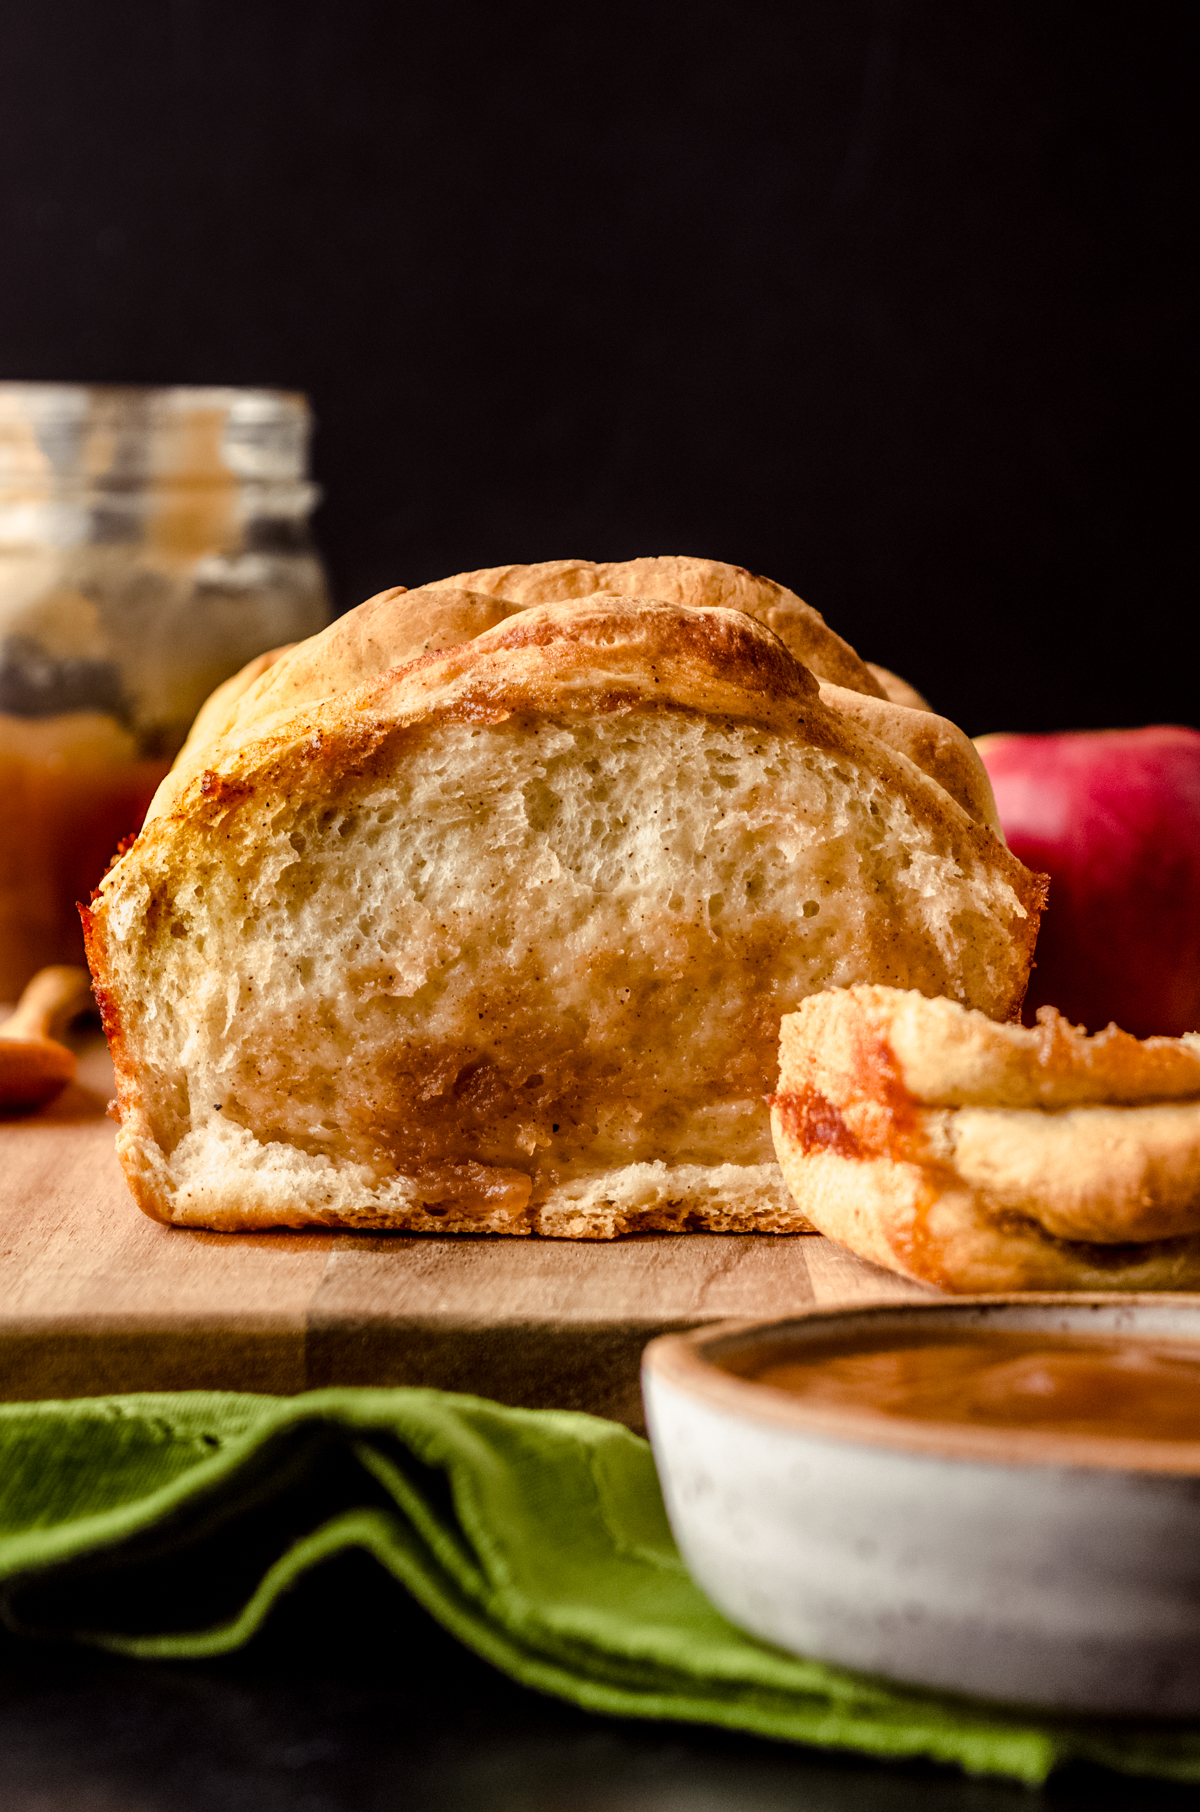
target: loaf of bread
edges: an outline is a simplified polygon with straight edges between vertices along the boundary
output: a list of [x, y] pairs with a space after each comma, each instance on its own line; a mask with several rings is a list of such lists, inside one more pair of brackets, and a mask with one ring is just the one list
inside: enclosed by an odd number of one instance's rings
[[960, 1004], [886, 986], [858, 985], [813, 996], [782, 1021], [780, 1079], [771, 1112], [776, 1149], [794, 1201], [817, 1228], [859, 1254], [906, 1275], [956, 1292], [1200, 1288], [1200, 1038], [1138, 1040], [1114, 1026], [1092, 1037], [1043, 1006], [1034, 1028], [998, 1023]]
[[89, 951], [117, 1068], [121, 1160], [137, 1201], [158, 1219], [218, 1229], [315, 1224], [603, 1238], [638, 1229], [795, 1230], [804, 1227], [775, 1162], [765, 1098], [774, 1081], [779, 1018], [815, 990], [868, 978], [955, 997], [1001, 1019], [1020, 1010], [1044, 890], [989, 827], [840, 699], [848, 695], [887, 711], [879, 695], [828, 691], [752, 613], [604, 594], [516, 608], [458, 583], [382, 596], [224, 693], [162, 789], [143, 832], [108, 875], [85, 918]]

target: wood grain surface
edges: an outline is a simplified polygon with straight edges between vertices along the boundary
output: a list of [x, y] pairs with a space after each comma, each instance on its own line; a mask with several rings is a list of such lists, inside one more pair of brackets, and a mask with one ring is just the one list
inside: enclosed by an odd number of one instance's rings
[[105, 1116], [105, 1052], [82, 1061], [79, 1081], [38, 1115], [0, 1120], [0, 1399], [9, 1401], [139, 1390], [224, 1389], [288, 1394], [329, 1384], [418, 1384], [473, 1392], [510, 1403], [583, 1409], [642, 1426], [638, 1368], [644, 1344], [660, 1332], [733, 1318], [775, 1319], [808, 1304], [920, 1298], [927, 1293], [815, 1236], [650, 1235], [609, 1242], [310, 1232], [218, 1234], [163, 1227], [137, 1211], [114, 1154], [114, 1126]]

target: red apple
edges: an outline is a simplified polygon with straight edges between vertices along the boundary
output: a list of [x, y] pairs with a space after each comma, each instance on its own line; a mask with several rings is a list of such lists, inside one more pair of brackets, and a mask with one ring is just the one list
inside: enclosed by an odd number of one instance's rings
[[1112, 1021], [1140, 1037], [1200, 1030], [1200, 731], [1174, 726], [1153, 726], [1142, 729], [1036, 735], [996, 735], [979, 739], [977, 746], [988, 771], [1009, 846], [1027, 866], [1050, 873], [1051, 886], [1026, 1005], [1026, 1019], [1047, 1002], [1094, 1032]]

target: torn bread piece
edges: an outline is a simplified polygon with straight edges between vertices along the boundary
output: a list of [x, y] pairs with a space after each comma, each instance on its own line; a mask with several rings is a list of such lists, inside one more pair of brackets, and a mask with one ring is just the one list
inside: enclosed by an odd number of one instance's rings
[[803, 1230], [773, 1154], [765, 1097], [774, 1079], [779, 1018], [815, 989], [872, 977], [955, 997], [1001, 1018], [1019, 1011], [1045, 885], [913, 763], [823, 700], [815, 680], [770, 631], [742, 612], [607, 598], [523, 610], [475, 638], [312, 702], [236, 725], [183, 762], [137, 841], [109, 872], [86, 919], [89, 950], [116, 1063], [121, 1121], [118, 1150], [135, 1197], [158, 1219], [214, 1229], [313, 1224], [606, 1238], [642, 1229]]
[[770, 1110], [776, 1150], [795, 1203], [818, 1228], [852, 1250], [905, 1275], [958, 1292], [1079, 1289], [1200, 1289], [1200, 1038], [1138, 1040], [1114, 1026], [1092, 1037], [1044, 1006], [1034, 1028], [999, 1024], [955, 1002], [885, 986], [858, 985], [813, 996], [782, 1020], [780, 1082]]

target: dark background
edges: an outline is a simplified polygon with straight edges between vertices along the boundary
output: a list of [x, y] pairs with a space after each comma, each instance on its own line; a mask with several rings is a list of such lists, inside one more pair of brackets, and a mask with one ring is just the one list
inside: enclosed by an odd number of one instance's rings
[[1185, 534], [1185, 402], [1192, 293], [1183, 239], [1191, 71], [1186, 9], [910, 0], [610, 0], [598, 7], [392, 0], [8, 0], [0, 49], [0, 376], [48, 379], [252, 383], [307, 389], [320, 419], [314, 464], [328, 497], [316, 522], [341, 609], [380, 587], [502, 561], [689, 551], [766, 572], [800, 591], [867, 655], [900, 669], [971, 731], [1196, 720], [1190, 523]]

